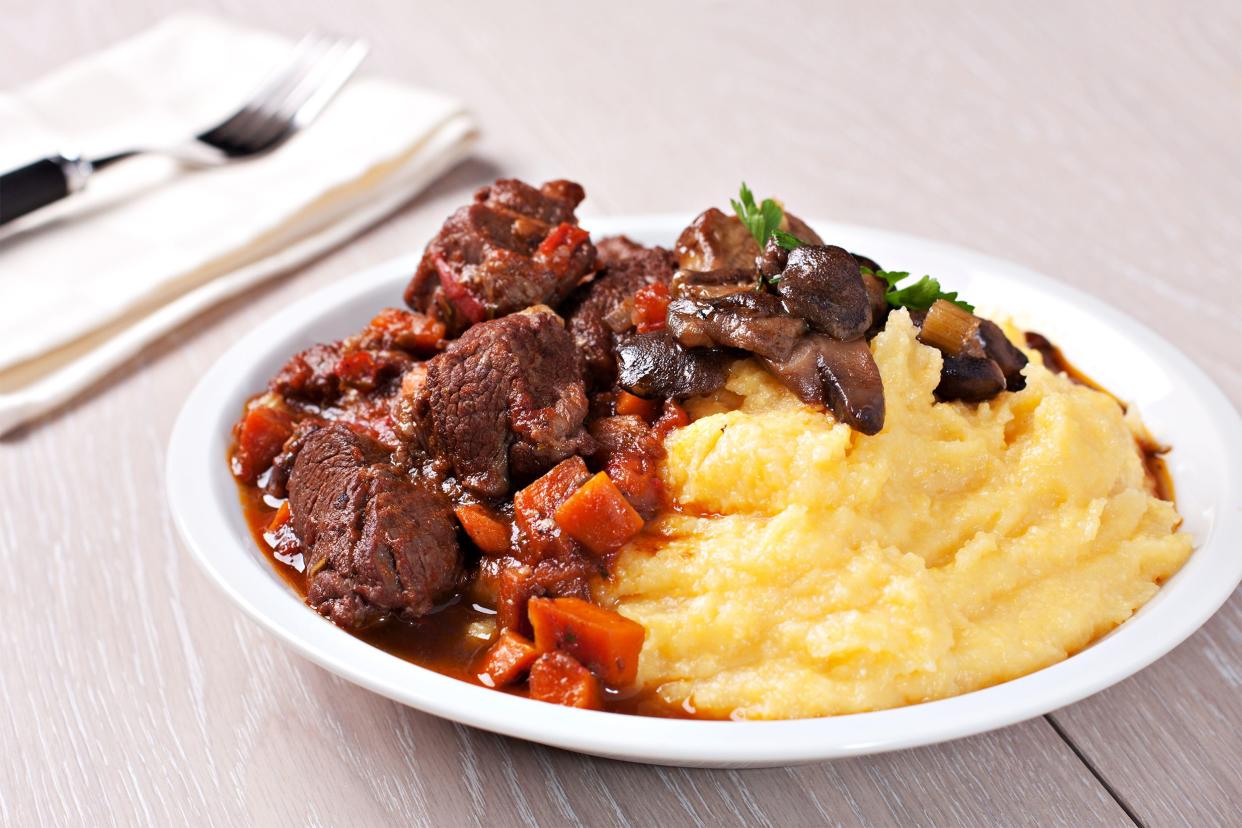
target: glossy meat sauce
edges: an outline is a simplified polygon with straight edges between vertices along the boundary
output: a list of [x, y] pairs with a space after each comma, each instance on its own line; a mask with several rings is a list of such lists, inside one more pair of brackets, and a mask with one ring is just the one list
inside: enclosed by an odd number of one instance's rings
[[[354, 636], [394, 656], [450, 677], [483, 687], [473, 668], [491, 643], [486, 636], [495, 630], [495, 612], [490, 608], [472, 602], [468, 596], [459, 593], [448, 605], [416, 621], [389, 620], [361, 630], [347, 630]], [[269, 540], [268, 529], [280, 504], [274, 505], [258, 487], [239, 484], [239, 495], [247, 523], [254, 541], [277, 573], [298, 595], [305, 599], [306, 589], [300, 552], [291, 558], [276, 554]], [[667, 704], [652, 692], [630, 689], [627, 693], [604, 688], [604, 709], [614, 712], [671, 718], [704, 718], [680, 707]], [[527, 696], [526, 683], [501, 689], [513, 695]], [[646, 537], [641, 535], [633, 541], [641, 545]]]

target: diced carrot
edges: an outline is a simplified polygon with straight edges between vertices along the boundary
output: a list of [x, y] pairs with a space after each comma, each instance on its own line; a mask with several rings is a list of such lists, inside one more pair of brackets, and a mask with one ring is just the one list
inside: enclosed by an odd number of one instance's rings
[[373, 354], [365, 350], [359, 350], [346, 353], [339, 359], [333, 371], [344, 384], [364, 390], [371, 390], [377, 385], [380, 368]]
[[511, 527], [508, 521], [501, 515], [481, 504], [465, 504], [457, 507], [454, 511], [465, 532], [479, 549], [486, 554], [499, 555], [507, 553], [510, 549]]
[[561, 223], [551, 231], [539, 246], [538, 251], [543, 257], [549, 257], [556, 253], [559, 248], [566, 247], [573, 248], [589, 238], [589, 233], [577, 225], [566, 223]]
[[267, 526], [267, 532], [275, 533], [289, 522], [291, 516], [291, 512], [288, 500], [283, 500]]
[[599, 681], [591, 672], [572, 657], [562, 652], [549, 652], [540, 656], [530, 668], [529, 685], [530, 698], [566, 706], [588, 709], [600, 709], [602, 697]]
[[591, 476], [582, 457], [574, 456], [563, 461], [538, 479], [514, 495], [514, 517], [520, 533], [520, 548], [524, 559], [530, 564], [546, 557], [564, 556], [572, 547], [574, 541], [561, 531], [554, 521], [555, 510], [584, 482]]
[[500, 628], [513, 630], [518, 633], [527, 634], [531, 633], [528, 615], [528, 602], [534, 590], [533, 573], [530, 567], [511, 559], [501, 562], [507, 565], [502, 568], [497, 576], [496, 599], [497, 622]]
[[540, 245], [536, 252], [535, 258], [537, 262], [559, 276], [566, 275], [575, 263], [590, 264], [584, 259], [585, 253], [580, 253], [580, 248], [589, 243], [589, 233], [576, 225], [567, 223], [562, 223], [552, 230]]
[[578, 598], [566, 597], [552, 599], [536, 597], [530, 599], [528, 611], [536, 647], [540, 652], [565, 651], [587, 666], [607, 684], [614, 687], [626, 687], [636, 680], [639, 654], [645, 637], [645, 630], [642, 625], [617, 613]]
[[648, 421], [654, 420], [660, 411], [658, 403], [653, 400], [647, 400], [625, 391], [619, 391], [615, 405], [616, 415], [631, 415], [638, 416]]
[[684, 427], [690, 423], [688, 414], [682, 406], [674, 400], [670, 399], [665, 401], [663, 411], [659, 419], [655, 424], [654, 429], [658, 434], [659, 439], [663, 440], [673, 430]]
[[414, 353], [428, 353], [436, 351], [441, 344], [446, 334], [446, 326], [440, 321], [419, 313], [397, 308], [385, 308], [371, 320], [364, 334], [374, 336], [378, 347], [395, 347]]
[[[471, 324], [479, 323], [488, 318], [488, 310], [471, 292], [441, 253], [434, 253], [432, 257], [432, 263], [436, 268], [444, 296], [461, 316]], [[494, 252], [497, 258], [506, 258], [505, 254], [512, 255], [510, 251], [499, 249]]]
[[237, 441], [231, 460], [233, 474], [244, 483], [254, 485], [261, 474], [269, 468], [293, 430], [292, 416], [283, 411], [265, 406], [257, 406], [246, 413], [237, 429]]
[[640, 334], [663, 329], [666, 325], [667, 311], [670, 300], [669, 287], [659, 282], [640, 287], [634, 294], [633, 309], [631, 319]]
[[605, 472], [599, 472], [576, 490], [555, 511], [555, 521], [568, 535], [581, 543], [590, 551], [601, 556], [616, 550], [642, 529], [645, 522]]
[[539, 655], [533, 643], [523, 636], [505, 628], [483, 656], [477, 675], [480, 681], [487, 686], [497, 688], [513, 684], [528, 670]]

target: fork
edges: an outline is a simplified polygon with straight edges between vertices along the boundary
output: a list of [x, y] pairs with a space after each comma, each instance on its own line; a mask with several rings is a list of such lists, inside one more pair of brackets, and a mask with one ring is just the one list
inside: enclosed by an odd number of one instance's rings
[[243, 106], [219, 124], [174, 145], [130, 150], [94, 159], [86, 159], [74, 152], [62, 151], [0, 176], [0, 225], [83, 190], [94, 173], [123, 160], [144, 153], [164, 154], [193, 167], [217, 166], [236, 160], [259, 156], [277, 148], [298, 131], [311, 123], [358, 68], [369, 48], [360, 39], [327, 37], [311, 34], [302, 38], [292, 49], [287, 60], [273, 69]]

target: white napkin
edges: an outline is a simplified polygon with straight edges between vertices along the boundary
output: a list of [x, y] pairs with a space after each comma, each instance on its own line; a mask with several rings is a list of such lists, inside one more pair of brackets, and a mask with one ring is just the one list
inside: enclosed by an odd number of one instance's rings
[[[85, 192], [0, 229], [0, 435], [59, 404], [157, 338], [210, 305], [307, 260], [383, 217], [465, 156], [477, 133], [473, 120], [456, 100], [376, 78], [359, 77], [349, 83], [315, 122], [270, 155], [207, 170], [189, 170], [160, 155], [135, 158], [96, 174]], [[0, 95], [0, 169], [7, 170], [64, 148], [96, 157], [127, 148], [175, 142], [227, 117], [293, 46], [289, 40], [195, 14], [177, 16], [124, 43], [81, 60], [24, 89]]]

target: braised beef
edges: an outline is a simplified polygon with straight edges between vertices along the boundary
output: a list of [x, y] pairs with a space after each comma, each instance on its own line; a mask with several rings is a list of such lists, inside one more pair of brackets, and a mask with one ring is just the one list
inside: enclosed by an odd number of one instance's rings
[[[664, 248], [642, 246], [625, 237], [614, 237], [601, 240], [597, 245], [599, 272], [592, 281], [578, 288], [565, 304], [564, 311], [567, 327], [582, 355], [589, 388], [605, 388], [612, 384], [616, 376], [615, 340], [618, 334], [631, 327], [628, 305], [637, 290], [648, 284], [668, 285], [673, 275], [674, 261], [672, 254]], [[611, 321], [620, 317], [619, 323]]]
[[547, 307], [540, 306], [474, 326], [426, 365], [425, 376], [406, 389], [412, 393], [409, 410], [424, 451], [448, 464], [460, 484], [481, 497], [501, 497], [509, 491], [511, 478], [532, 478], [574, 453], [589, 454], [594, 446], [583, 424], [588, 408], [580, 357], [560, 318]]
[[434, 353], [443, 345], [444, 325], [421, 314], [402, 309], [388, 308], [380, 312], [358, 334], [337, 342], [316, 344], [294, 355], [269, 383], [269, 389], [287, 400], [321, 406], [334, 404], [349, 386], [370, 390], [401, 375], [412, 363], [412, 357], [424, 357]]
[[472, 324], [496, 318], [536, 304], [558, 304], [594, 269], [596, 252], [586, 232], [578, 228], [574, 211], [585, 195], [581, 187], [570, 181], [550, 181], [538, 189], [517, 180], [501, 180], [476, 192], [473, 203], [456, 211], [428, 245], [419, 266], [405, 292], [406, 304], [443, 322], [451, 335], [459, 333]]
[[342, 354], [342, 343], [320, 343], [301, 351], [288, 360], [278, 373], [269, 383], [269, 389], [285, 398], [302, 400], [314, 403], [325, 403], [336, 399], [340, 393], [340, 381], [334, 369]]
[[318, 417], [306, 417], [296, 424], [292, 434], [284, 444], [281, 453], [274, 458], [266, 477], [262, 482], [265, 493], [276, 498], [288, 498], [288, 481], [296, 458], [306, 440], [310, 435], [324, 426], [326, 422]]
[[304, 549], [309, 605], [341, 626], [353, 628], [369, 625], [391, 614], [413, 619], [427, 613], [457, 583], [460, 573], [460, 556], [448, 499], [425, 481], [413, 480], [388, 464], [389, 452], [379, 442], [339, 424], [330, 424], [308, 435], [294, 461], [288, 484], [292, 523]]
[[668, 330], [631, 335], [621, 340], [617, 347], [618, 385], [632, 394], [649, 399], [674, 399], [711, 393], [724, 384], [730, 359], [723, 351], [717, 349], [687, 348], [681, 345], [670, 331]]
[[776, 284], [776, 289], [790, 314], [806, 320], [813, 329], [843, 341], [862, 337], [871, 325], [872, 315], [870, 299], [857, 261], [843, 248], [824, 245], [803, 245], [789, 252], [787, 262]]

